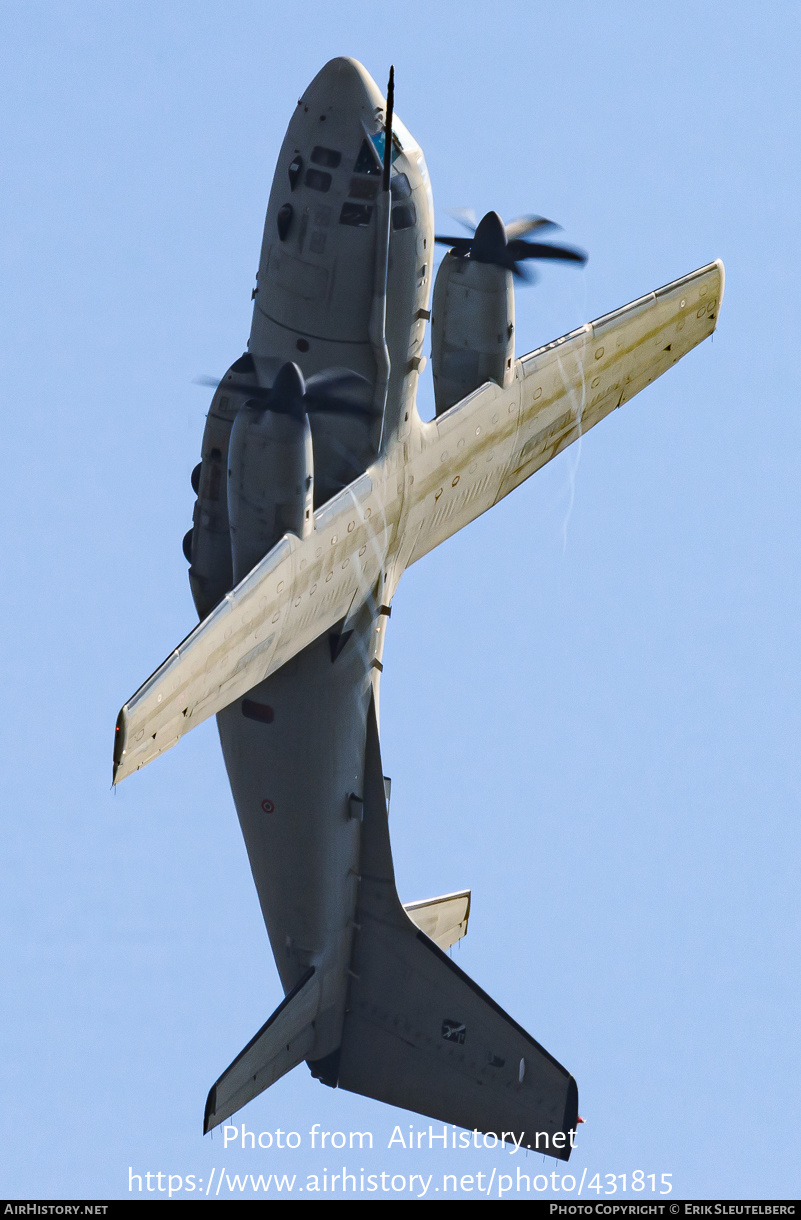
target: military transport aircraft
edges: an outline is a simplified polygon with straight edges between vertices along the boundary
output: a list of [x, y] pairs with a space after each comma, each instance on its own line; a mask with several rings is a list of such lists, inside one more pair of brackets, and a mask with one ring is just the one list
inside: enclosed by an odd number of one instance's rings
[[[302, 1060], [324, 1082], [470, 1129], [523, 1133], [522, 1143], [566, 1161], [579, 1115], [574, 1078], [451, 961], [445, 950], [467, 930], [469, 891], [403, 907], [396, 892], [388, 831], [388, 795], [379, 754], [378, 699], [385, 632], [394, 593], [405, 569], [494, 504], [713, 332], [723, 293], [723, 263], [715, 262], [516, 359], [513, 286], [529, 258], [584, 259], [578, 251], [525, 240], [550, 223], [532, 216], [505, 226], [495, 212], [485, 216], [471, 237], [447, 238], [429, 312], [434, 244], [432, 197], [422, 151], [392, 110], [392, 77], [387, 100], [359, 62], [339, 57], [326, 65], [299, 100], [280, 153], [267, 212], [248, 351], [234, 363], [215, 390], [192, 483], [197, 496], [193, 528], [183, 542], [200, 623], [123, 707], [117, 721], [113, 777], [116, 784], [174, 745], [189, 730], [216, 713], [227, 770], [285, 1000], [209, 1091], [203, 1130], [219, 1124]], [[415, 408], [426, 324], [431, 321], [436, 418], [424, 423]]]

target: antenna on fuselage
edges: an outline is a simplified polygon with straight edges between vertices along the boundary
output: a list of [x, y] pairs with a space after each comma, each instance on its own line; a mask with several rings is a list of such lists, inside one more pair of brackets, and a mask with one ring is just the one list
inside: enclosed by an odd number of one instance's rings
[[376, 358], [377, 372], [374, 406], [381, 419], [381, 428], [379, 440], [379, 452], [383, 446], [387, 395], [391, 368], [386, 333], [386, 310], [391, 208], [390, 185], [390, 174], [392, 158], [392, 123], [394, 103], [394, 66], [390, 66], [388, 82], [386, 119], [384, 137], [382, 191], [377, 219], [375, 282], [371, 315], [370, 336]]
[[392, 126], [394, 103], [394, 66], [390, 66], [387, 95], [387, 113], [385, 129], [385, 138], [383, 164], [383, 179], [382, 188], [384, 192], [388, 192], [390, 188], [390, 177], [392, 141]]

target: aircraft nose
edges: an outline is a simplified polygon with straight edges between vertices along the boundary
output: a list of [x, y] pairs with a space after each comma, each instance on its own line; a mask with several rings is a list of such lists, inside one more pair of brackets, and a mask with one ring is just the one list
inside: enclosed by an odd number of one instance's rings
[[337, 57], [328, 62], [315, 77], [301, 97], [299, 104], [311, 116], [316, 115], [321, 124], [330, 121], [337, 112], [363, 110], [368, 117], [373, 117], [377, 108], [383, 109], [385, 102], [383, 95], [373, 79], [361, 63], [351, 57]]

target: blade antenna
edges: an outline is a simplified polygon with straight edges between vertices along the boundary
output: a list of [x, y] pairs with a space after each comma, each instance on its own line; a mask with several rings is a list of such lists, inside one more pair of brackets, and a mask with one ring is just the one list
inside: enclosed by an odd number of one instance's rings
[[390, 176], [392, 141], [392, 127], [394, 104], [394, 66], [390, 66], [387, 95], [387, 110], [383, 170], [383, 191], [387, 192], [390, 188]]
[[386, 334], [386, 308], [391, 209], [390, 175], [392, 155], [392, 123], [394, 100], [394, 66], [390, 66], [388, 83], [381, 202], [378, 211], [378, 226], [376, 246], [375, 286], [371, 311], [370, 336], [374, 351], [378, 370], [376, 381], [374, 404], [381, 421], [379, 441], [379, 453], [383, 446], [385, 418], [390, 371], [390, 360]]

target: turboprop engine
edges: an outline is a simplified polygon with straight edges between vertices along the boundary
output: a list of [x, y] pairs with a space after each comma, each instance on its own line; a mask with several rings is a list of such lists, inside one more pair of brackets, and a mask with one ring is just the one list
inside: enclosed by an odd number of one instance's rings
[[211, 383], [216, 389], [206, 421], [201, 452], [201, 462], [193, 469], [191, 483], [197, 497], [193, 515], [193, 527], [184, 537], [183, 548], [186, 559], [190, 563], [189, 576], [191, 591], [199, 616], [203, 619], [231, 588], [233, 580], [227, 498], [228, 451], [232, 426], [243, 399], [258, 389], [256, 368], [252, 356], [246, 352], [231, 367], [219, 383], [212, 379]]
[[464, 222], [474, 232], [470, 238], [437, 236], [435, 240], [450, 247], [439, 269], [434, 288], [432, 314], [432, 366], [437, 417], [488, 380], [507, 386], [513, 376], [514, 348], [514, 307], [513, 276], [528, 282], [534, 277], [519, 265], [528, 259], [553, 259], [584, 264], [587, 255], [573, 248], [526, 241], [524, 235], [533, 231], [559, 227], [539, 216], [522, 217], [506, 226], [497, 212], [489, 212], [476, 227]]
[[346, 368], [327, 368], [305, 379], [297, 363], [282, 363], [278, 357], [255, 358], [246, 352], [220, 381], [198, 377], [198, 383], [216, 386], [204, 433], [201, 462], [192, 473], [192, 486], [197, 496], [192, 527], [183, 540], [192, 594], [201, 619], [223, 598], [288, 531], [303, 537], [313, 528], [314, 496], [313, 436], [308, 416], [337, 415], [359, 419], [372, 429], [375, 422], [372, 385], [364, 377]]
[[288, 362], [279, 370], [267, 400], [249, 398], [237, 413], [231, 432], [228, 455], [227, 497], [234, 585], [238, 583], [287, 531], [304, 538], [313, 529], [313, 458], [311, 429], [304, 402], [305, 383], [299, 366]]
[[514, 296], [511, 272], [502, 267], [448, 252], [440, 265], [434, 286], [432, 310], [432, 368], [437, 416], [490, 379], [504, 386], [511, 380], [514, 355]]

